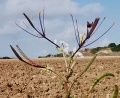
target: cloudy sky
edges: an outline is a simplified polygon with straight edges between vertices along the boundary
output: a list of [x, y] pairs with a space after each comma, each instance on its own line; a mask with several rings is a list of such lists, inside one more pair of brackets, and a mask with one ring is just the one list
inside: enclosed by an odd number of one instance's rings
[[120, 7], [120, 5], [119, 7], [120, 1], [118, 0], [88, 0], [0, 0], [0, 14], [1, 12], [0, 19], [0, 57], [7, 56], [11, 57], [15, 57], [9, 46], [10, 44], [14, 47], [17, 45], [21, 46], [20, 47], [25, 53], [28, 57], [34, 58], [43, 55], [51, 54], [55, 54], [59, 52], [56, 49], [56, 47], [46, 40], [42, 38], [42, 39], [34, 37], [28, 34], [15, 25], [14, 21], [15, 22], [22, 27], [34, 34], [38, 34], [32, 28], [28, 29], [24, 23], [23, 25], [23, 21], [30, 27], [29, 23], [28, 23], [22, 13], [26, 13], [27, 15], [38, 29], [40, 30], [40, 28], [38, 14], [39, 10], [42, 13], [43, 8], [45, 8], [45, 24], [46, 36], [53, 41], [56, 39], [58, 40], [58, 45], [60, 41], [66, 41], [69, 45], [72, 51], [73, 47], [77, 47], [77, 44], [75, 40], [74, 31], [70, 14], [71, 14], [75, 17], [73, 18], [78, 20], [78, 28], [80, 33], [85, 33], [86, 31], [86, 21], [93, 22], [96, 17], [100, 17], [101, 21], [105, 16], [107, 18], [106, 19], [102, 25], [96, 33], [88, 42], [88, 43], [92, 41], [103, 33], [111, 26], [114, 21], [116, 23], [115, 24], [113, 28], [103, 37], [100, 40], [93, 44], [85, 48], [88, 48], [108, 45], [108, 44], [113, 42], [117, 44], [120, 44], [120, 39], [119, 41], [120, 33], [120, 10], [119, 12]]

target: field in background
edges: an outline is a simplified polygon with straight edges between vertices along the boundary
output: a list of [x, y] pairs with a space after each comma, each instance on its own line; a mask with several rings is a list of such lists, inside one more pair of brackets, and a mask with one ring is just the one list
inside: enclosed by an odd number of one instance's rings
[[[40, 69], [35, 68], [25, 64], [16, 59], [10, 59], [8, 60], [0, 60], [0, 98], [62, 98], [64, 94], [62, 86], [60, 86], [60, 80], [53, 74]], [[102, 73], [106, 72], [110, 72], [114, 74], [116, 76], [114, 77], [107, 77], [100, 81], [98, 85], [96, 85], [96, 86], [90, 95], [89, 98], [105, 98], [110, 95], [111, 96], [113, 89], [113, 88], [115, 84], [118, 85], [119, 89], [120, 89], [120, 57], [113, 56], [111, 57], [97, 57], [97, 58], [94, 62], [90, 68], [79, 80], [75, 85], [73, 89], [74, 89], [72, 93], [75, 95], [75, 98], [80, 98], [81, 94], [85, 95], [85, 93], [88, 89], [91, 84], [96, 77]], [[43, 64], [48, 64], [57, 72], [63, 76], [64, 76], [65, 66], [63, 58], [38, 58], [40, 59], [33, 59], [40, 64], [45, 65]], [[76, 75], [82, 71], [85, 66], [90, 60], [91, 57], [86, 57], [81, 59], [79, 58], [77, 58], [78, 63], [75, 68], [75, 72], [73, 77], [71, 77], [72, 80], [75, 76]], [[117, 98], [120, 98], [120, 90], [119, 92], [119, 97]]]

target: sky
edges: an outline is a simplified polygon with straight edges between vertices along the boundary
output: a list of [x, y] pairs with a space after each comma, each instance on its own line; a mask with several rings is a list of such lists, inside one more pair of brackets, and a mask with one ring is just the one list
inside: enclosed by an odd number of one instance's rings
[[[1, 12], [0, 19], [0, 57], [8, 56], [11, 57], [15, 57], [15, 56], [10, 47], [11, 44], [16, 50], [16, 45], [20, 45], [19, 46], [29, 58], [36, 58], [39, 56], [44, 56], [48, 54], [55, 54], [59, 53], [54, 45], [52, 44], [48, 41], [43, 38], [37, 38], [28, 34], [17, 26], [16, 27], [15, 22], [22, 27], [27, 30], [34, 34], [38, 35], [38, 33], [33, 30], [26, 19], [23, 14], [24, 13], [29, 17], [34, 24], [36, 28], [40, 29], [39, 21], [38, 12], [41, 12], [41, 17], [44, 8], [44, 15], [45, 33], [48, 38], [53, 41], [57, 38], [57, 43], [58, 45], [60, 41], [64, 41], [68, 43], [70, 48], [68, 49], [70, 50], [74, 49], [72, 48], [74, 47], [78, 48], [74, 33], [74, 29], [72, 24], [72, 20], [70, 14], [72, 14], [75, 20], [76, 18], [78, 22], [78, 27], [79, 31], [81, 34], [86, 33], [86, 23], [87, 21], [91, 22], [95, 20], [95, 18], [100, 18], [100, 22], [105, 17], [106, 17], [105, 21], [103, 23], [94, 35], [90, 39], [86, 44], [88, 44], [93, 41], [105, 32], [113, 23], [114, 22], [115, 24], [111, 30], [104, 36], [102, 38], [91, 45], [84, 48], [91, 48], [101, 46], [106, 46], [110, 43], [113, 43], [120, 44], [120, 39], [119, 41], [120, 33], [120, 8], [119, 3], [120, 5], [120, 0], [67, 0], [0, 0], [0, 14]], [[27, 28], [28, 25], [30, 29]]]

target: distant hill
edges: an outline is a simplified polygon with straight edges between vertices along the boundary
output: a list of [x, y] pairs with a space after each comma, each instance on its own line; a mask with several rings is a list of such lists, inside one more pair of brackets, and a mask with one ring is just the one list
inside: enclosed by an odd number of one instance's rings
[[86, 55], [91, 55], [96, 54], [100, 55], [113, 56], [120, 56], [120, 44], [116, 45], [115, 43], [111, 43], [107, 46], [103, 47], [98, 47], [90, 49], [87, 49], [83, 51], [83, 54]]
[[[108, 46], [102, 47], [90, 48], [92, 49], [87, 48], [83, 50], [80, 50], [81, 53], [85, 56], [93, 56], [94, 54], [98, 54], [100, 56], [104, 55], [105, 56], [120, 56], [120, 44], [116, 45], [115, 43], [110, 43]], [[56, 55], [49, 54], [46, 56], [40, 56], [37, 58], [48, 57], [62, 57], [63, 56], [62, 53], [58, 53], [60, 54], [54, 54]], [[70, 53], [71, 53], [71, 52], [70, 51]]]

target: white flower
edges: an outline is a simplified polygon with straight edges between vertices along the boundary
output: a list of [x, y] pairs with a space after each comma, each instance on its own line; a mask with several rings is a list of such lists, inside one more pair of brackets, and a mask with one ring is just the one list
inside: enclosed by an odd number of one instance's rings
[[67, 43], [64, 41], [60, 41], [61, 47], [66, 54], [69, 54], [69, 50], [68, 52], [69, 47], [68, 43]]
[[[67, 44], [65, 41], [60, 41], [60, 43], [61, 47], [56, 49], [59, 49], [57, 50], [63, 53], [63, 55], [65, 62], [67, 73], [68, 71], [68, 65], [66, 59], [66, 54], [69, 54], [68, 50], [69, 48], [68, 42]], [[55, 38], [54, 43], [57, 43], [57, 40]]]
[[[81, 52], [78, 52], [73, 56], [76, 57], [84, 58], [83, 54]], [[74, 46], [73, 51], [74, 54], [76, 52], [76, 48]]]
[[[61, 50], [60, 51], [65, 53], [68, 54], [69, 54], [69, 50], [68, 52], [69, 47], [68, 43], [67, 43], [64, 41], [60, 41], [61, 48], [57, 50]], [[58, 44], [57, 43], [57, 40], [55, 38], [54, 43]]]

